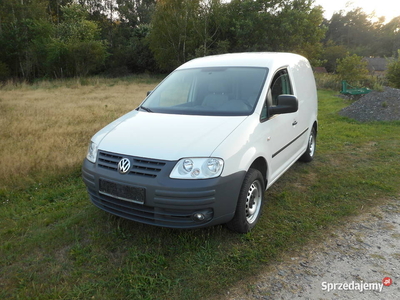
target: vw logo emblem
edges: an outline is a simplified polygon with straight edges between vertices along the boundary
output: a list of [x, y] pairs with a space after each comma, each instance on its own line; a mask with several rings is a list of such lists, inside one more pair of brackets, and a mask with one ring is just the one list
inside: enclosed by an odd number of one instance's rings
[[118, 164], [118, 169], [119, 173], [124, 174], [126, 174], [129, 170], [131, 166], [129, 159], [125, 158], [124, 158], [120, 160]]

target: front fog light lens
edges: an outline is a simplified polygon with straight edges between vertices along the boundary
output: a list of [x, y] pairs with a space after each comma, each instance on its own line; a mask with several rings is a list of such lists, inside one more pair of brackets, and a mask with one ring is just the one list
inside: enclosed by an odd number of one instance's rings
[[211, 209], [207, 209], [205, 210], [196, 212], [192, 214], [192, 218], [194, 221], [204, 223], [210, 221], [213, 217], [213, 210]]
[[195, 213], [193, 216], [195, 220], [199, 221], [203, 221], [205, 218], [204, 214], [200, 213]]

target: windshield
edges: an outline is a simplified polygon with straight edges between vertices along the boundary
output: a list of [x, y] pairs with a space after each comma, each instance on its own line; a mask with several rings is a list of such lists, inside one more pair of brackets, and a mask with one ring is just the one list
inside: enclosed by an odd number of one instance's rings
[[140, 108], [149, 112], [154, 112], [176, 114], [209, 115], [224, 115], [231, 116], [250, 115], [254, 110], [268, 72], [267, 68], [241, 67], [225, 67], [223, 68], [210, 68], [178, 70], [170, 74], [148, 97]]

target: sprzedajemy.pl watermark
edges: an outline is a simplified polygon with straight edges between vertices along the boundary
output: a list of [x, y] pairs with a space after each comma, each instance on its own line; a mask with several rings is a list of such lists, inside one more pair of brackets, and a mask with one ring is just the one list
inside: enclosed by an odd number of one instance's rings
[[382, 281], [382, 283], [371, 283], [360, 281], [362, 282], [357, 282], [353, 281], [349, 283], [345, 282], [346, 283], [336, 283], [322, 282], [322, 290], [327, 292], [334, 291], [357, 291], [361, 292], [366, 291], [377, 291], [382, 292], [383, 286], [390, 286], [393, 282], [391, 278], [389, 277], [385, 277]]

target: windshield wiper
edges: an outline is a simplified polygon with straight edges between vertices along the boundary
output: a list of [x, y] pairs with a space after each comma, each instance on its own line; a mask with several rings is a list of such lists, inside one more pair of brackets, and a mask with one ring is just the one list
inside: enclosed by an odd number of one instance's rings
[[145, 110], [145, 111], [150, 113], [153, 112], [152, 110], [146, 107], [142, 106], [141, 106], [138, 108]]

